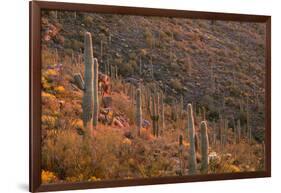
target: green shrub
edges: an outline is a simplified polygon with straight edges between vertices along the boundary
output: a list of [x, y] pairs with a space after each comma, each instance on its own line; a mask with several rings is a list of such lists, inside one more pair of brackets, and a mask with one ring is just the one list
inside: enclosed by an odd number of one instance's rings
[[90, 27], [93, 23], [93, 18], [90, 16], [88, 15], [83, 18], [83, 23], [88, 27]]
[[178, 91], [181, 91], [183, 87], [182, 82], [181, 84], [180, 80], [176, 79], [171, 79], [170, 83], [171, 87]]

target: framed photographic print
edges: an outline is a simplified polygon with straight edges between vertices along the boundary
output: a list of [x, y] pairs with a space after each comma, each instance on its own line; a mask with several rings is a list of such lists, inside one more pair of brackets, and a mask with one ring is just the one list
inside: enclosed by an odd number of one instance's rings
[[271, 16], [266, 16], [142, 8], [66, 3], [31, 1], [30, 6], [30, 192], [156, 184], [264, 177], [271, 177]]

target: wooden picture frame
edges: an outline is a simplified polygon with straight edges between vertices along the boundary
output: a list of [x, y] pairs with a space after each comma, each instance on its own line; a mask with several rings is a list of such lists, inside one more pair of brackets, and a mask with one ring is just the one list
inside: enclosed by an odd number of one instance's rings
[[[112, 6], [85, 4], [37, 1], [29, 2], [30, 16], [30, 102], [30, 180], [30, 192], [47, 191], [52, 191], [97, 188], [144, 185], [174, 183], [204, 181], [236, 179], [271, 177], [271, 16], [250, 15], [240, 14], [218, 13], [161, 9]], [[51, 184], [42, 184], [41, 181], [41, 52], [41, 12], [43, 9], [73, 11], [118, 14], [132, 15], [151, 16], [170, 17], [181, 18], [200, 19], [230, 21], [249, 22], [265, 23], [266, 25], [265, 74], [265, 155], [265, 171], [261, 171], [234, 173], [208, 174], [184, 176], [160, 177], [120, 180], [105, 180], [93, 182], [83, 182]]]

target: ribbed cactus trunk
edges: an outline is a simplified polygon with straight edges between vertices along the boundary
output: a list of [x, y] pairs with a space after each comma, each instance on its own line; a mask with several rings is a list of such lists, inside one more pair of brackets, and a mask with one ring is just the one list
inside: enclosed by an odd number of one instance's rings
[[147, 99], [147, 104], [146, 109], [147, 107], [147, 113], [150, 113], [151, 109], [151, 102], [152, 104], [151, 99], [151, 94], [150, 89], [147, 89], [146, 95]]
[[213, 145], [216, 145], [217, 143], [217, 130], [215, 122], [213, 122]]
[[208, 151], [209, 147], [208, 132], [207, 123], [206, 121], [202, 121], [200, 125], [201, 141], [201, 159], [202, 157], [201, 164], [201, 173], [204, 174], [208, 173]]
[[164, 96], [162, 92], [160, 94], [160, 111], [161, 109], [160, 117], [161, 125], [162, 133], [164, 131], [165, 125], [165, 120], [164, 109], [165, 111], [164, 106]]
[[142, 75], [142, 59], [140, 55], [139, 62], [139, 75]]
[[100, 57], [102, 63], [103, 61], [103, 40], [101, 40], [100, 43]]
[[141, 93], [141, 89], [137, 89], [136, 98], [136, 120], [137, 130], [136, 132], [138, 136], [140, 135], [140, 131], [142, 127], [142, 108]]
[[183, 137], [181, 134], [179, 137], [179, 159], [180, 163], [179, 161], [180, 165], [180, 175], [183, 175], [183, 168], [184, 170], [183, 165]]
[[234, 140], [234, 144], [238, 143], [237, 142], [237, 129], [234, 117], [232, 117], [233, 127]]
[[241, 135], [241, 127], [240, 120], [237, 120], [237, 143], [240, 143]]
[[92, 131], [93, 127], [93, 104], [93, 78], [94, 80], [93, 73], [93, 56], [92, 39], [91, 34], [88, 32], [85, 33], [84, 42], [84, 50], [85, 48], [84, 55], [85, 67], [84, 78], [84, 82], [85, 84], [84, 89], [84, 93], [82, 101], [82, 105], [83, 113], [82, 118], [84, 127], [90, 132]]
[[94, 127], [96, 127], [98, 123], [99, 106], [98, 91], [98, 73], [99, 75], [98, 69], [99, 67], [97, 59], [95, 57], [94, 62], [94, 72], [93, 89], [94, 87], [93, 96], [93, 101], [94, 105], [93, 114], [93, 123]]
[[151, 108], [152, 112], [152, 117], [151, 115], [152, 123], [153, 131], [153, 135], [156, 136], [156, 120], [155, 122], [156, 118], [155, 116], [156, 114], [156, 107], [155, 103], [156, 103], [154, 95], [154, 92], [151, 96], [151, 104], [152, 102], [151, 106], [152, 110]]
[[224, 125], [223, 122], [222, 116], [220, 114], [219, 116], [219, 124], [218, 133], [218, 137], [221, 145], [222, 143], [222, 137], [223, 133], [222, 135]]
[[187, 126], [189, 135], [189, 140], [190, 144], [189, 149], [189, 174], [191, 175], [196, 174], [196, 164], [197, 166], [196, 159], [195, 141], [195, 129], [193, 113], [192, 106], [191, 104], [188, 104], [187, 110], [188, 114], [188, 122]]
[[155, 103], [156, 107], [156, 136], [159, 137], [159, 131], [160, 133], [159, 128], [159, 120], [160, 116], [158, 115], [160, 115], [159, 102], [159, 94], [157, 91], [155, 96], [156, 100], [155, 98], [156, 105]]
[[180, 100], [179, 114], [181, 120], [183, 118], [183, 114], [184, 100], [183, 95], [181, 95]]
[[115, 66], [115, 79], [118, 80], [118, 68], [119, 67]]
[[153, 133], [154, 136], [158, 137], [159, 135], [159, 96], [156, 90], [156, 88], [151, 94], [150, 99], [151, 97], [151, 109], [149, 109], [149, 113], [152, 121]]
[[205, 107], [202, 107], [202, 120], [205, 121], [206, 119], [206, 111]]
[[223, 143], [224, 145], [227, 144], [228, 136], [228, 121], [229, 120], [225, 119], [224, 124], [223, 139]]
[[109, 68], [110, 73], [109, 71], [110, 74], [110, 78], [113, 79], [113, 77], [114, 71], [113, 73], [114, 70], [112, 65], [110, 63]]

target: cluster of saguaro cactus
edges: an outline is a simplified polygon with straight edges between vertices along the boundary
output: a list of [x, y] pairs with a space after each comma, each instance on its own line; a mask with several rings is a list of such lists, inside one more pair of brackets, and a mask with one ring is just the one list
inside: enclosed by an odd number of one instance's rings
[[99, 104], [98, 101], [98, 63], [97, 59], [93, 58], [92, 35], [88, 32], [85, 33], [84, 42], [84, 60], [85, 66], [84, 77], [84, 81], [80, 73], [74, 75], [74, 80], [78, 88], [84, 91], [82, 102], [82, 107], [83, 111], [82, 118], [84, 127], [88, 129], [90, 132], [93, 128], [93, 125], [97, 127], [98, 119]]
[[136, 94], [136, 120], [137, 130], [136, 132], [138, 136], [140, 135], [140, 131], [142, 127], [142, 105], [141, 94], [141, 90], [142, 89], [138, 88]]
[[[198, 140], [198, 136], [196, 135], [195, 128], [194, 118], [192, 106], [191, 104], [188, 104], [187, 109], [187, 123], [188, 139], [190, 144], [189, 147], [189, 175], [193, 175], [197, 173], [197, 169], [196, 152], [198, 151], [199, 147]], [[200, 145], [201, 149], [200, 149], [202, 161], [201, 160], [201, 165], [200, 172], [204, 174], [208, 172], [208, 153], [209, 145], [208, 132], [207, 121], [202, 121], [200, 125]]]

